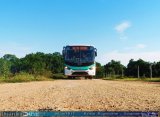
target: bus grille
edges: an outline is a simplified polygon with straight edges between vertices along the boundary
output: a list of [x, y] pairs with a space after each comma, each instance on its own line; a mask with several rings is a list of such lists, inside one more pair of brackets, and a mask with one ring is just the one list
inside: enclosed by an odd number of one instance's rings
[[71, 74], [74, 75], [84, 75], [84, 76], [89, 74], [86, 72], [75, 72]]

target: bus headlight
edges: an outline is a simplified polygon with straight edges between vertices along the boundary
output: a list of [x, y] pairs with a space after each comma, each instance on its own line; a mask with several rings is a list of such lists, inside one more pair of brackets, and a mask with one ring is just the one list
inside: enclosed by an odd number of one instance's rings
[[72, 68], [70, 68], [66, 66], [65, 65], [65, 69], [71, 70], [70, 69]]
[[93, 67], [88, 68], [91, 70], [92, 70], [95, 68]]

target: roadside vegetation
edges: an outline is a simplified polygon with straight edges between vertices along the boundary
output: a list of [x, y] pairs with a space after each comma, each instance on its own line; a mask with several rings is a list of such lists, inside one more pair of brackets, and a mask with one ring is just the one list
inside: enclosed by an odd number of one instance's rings
[[[47, 54], [40, 52], [36, 52], [38, 53], [33, 53], [29, 54], [22, 58], [18, 58], [14, 55], [10, 54], [6, 54], [2, 57], [0, 59], [0, 82], [23, 82], [36, 81], [49, 80], [62, 79], [66, 79], [67, 77], [63, 75], [64, 65], [63, 56], [58, 52], [56, 52], [51, 54]], [[119, 61], [112, 60], [106, 64], [104, 65], [99, 64], [101, 63], [96, 62], [96, 76], [93, 78], [99, 78], [107, 80], [129, 80], [138, 81], [142, 80], [145, 81], [149, 81], [160, 82], [160, 62], [156, 62], [152, 63], [144, 61], [141, 59], [135, 61], [131, 59], [128, 64], [127, 66], [122, 65]]]
[[122, 81], [140, 81], [153, 82], [160, 82], [160, 78], [126, 78], [128, 77], [122, 78], [112, 78], [114, 77], [110, 78], [109, 77], [107, 78], [103, 78], [103, 80], [109, 80]]
[[0, 79], [0, 83], [8, 82], [9, 83], [24, 82], [37, 81], [52, 80], [53, 80], [53, 79], [42, 76], [36, 76], [35, 78], [35, 76], [31, 74], [25, 73], [21, 72], [23, 73], [19, 73], [15, 75], [14, 76], [9, 78], [1, 77]]
[[[23, 58], [17, 58], [15, 55], [7, 54], [0, 58], [0, 82], [24, 82], [35, 81], [48, 80], [52, 80], [55, 78], [60, 77], [60, 75], [56, 75], [63, 72], [63, 66], [64, 64], [62, 56], [60, 53], [56, 52], [52, 54], [46, 54], [39, 52], [35, 53], [32, 53], [27, 55]], [[61, 76], [62, 78], [62, 75]]]
[[[47, 54], [40, 52], [36, 52], [38, 53], [33, 53], [29, 54], [22, 58], [18, 58], [14, 55], [10, 54], [5, 54], [4, 56], [0, 58], [0, 82], [13, 82], [11, 83], [18, 82], [27, 82], [34, 81], [51, 80], [62, 79], [66, 79], [67, 77], [63, 75], [64, 65], [64, 63], [63, 58], [61, 54], [57, 52], [51, 54]], [[103, 71], [100, 63], [97, 63], [97, 68], [100, 68], [98, 69], [97, 70], [97, 74], [96, 78], [98, 78], [102, 76], [102, 73]]]
[[140, 59], [136, 61], [135, 61], [132, 59], [131, 59], [126, 67], [121, 64], [120, 61], [115, 61], [113, 60], [105, 65], [104, 66], [104, 70], [103, 79], [108, 80], [115, 80], [132, 81], [141, 81], [156, 82], [160, 82], [160, 62], [156, 62], [152, 63], [144, 61], [145, 60]]

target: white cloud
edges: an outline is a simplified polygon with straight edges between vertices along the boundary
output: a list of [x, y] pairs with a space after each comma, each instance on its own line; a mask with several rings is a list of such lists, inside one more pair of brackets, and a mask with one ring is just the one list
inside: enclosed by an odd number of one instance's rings
[[144, 44], [138, 44], [132, 47], [127, 47], [123, 49], [130, 51], [135, 51], [146, 48], [148, 46]]
[[136, 48], [141, 49], [142, 49], [146, 48], [146, 45], [144, 44], [138, 44], [137, 43]]
[[123, 34], [125, 30], [127, 30], [130, 26], [131, 28], [131, 23], [129, 21], [125, 21], [121, 23], [116, 26], [115, 25], [115, 29], [118, 33]]
[[124, 41], [128, 39], [128, 38], [125, 33], [126, 30], [130, 27], [131, 27], [131, 23], [129, 21], [125, 21], [115, 26], [114, 29], [116, 30], [120, 37], [119, 36], [120, 40]]
[[142, 59], [146, 61], [152, 62], [156, 61], [160, 61], [160, 51], [143, 52], [125, 52], [111, 51], [113, 52], [109, 52], [97, 58], [97, 59], [100, 63], [105, 64], [109, 62], [113, 59], [114, 60], [121, 61], [122, 64], [126, 66], [128, 63], [130, 59], [139, 60], [137, 59]]

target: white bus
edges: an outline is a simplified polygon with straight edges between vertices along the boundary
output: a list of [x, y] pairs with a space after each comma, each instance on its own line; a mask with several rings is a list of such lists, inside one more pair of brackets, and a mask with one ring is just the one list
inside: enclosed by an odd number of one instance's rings
[[96, 72], [96, 65], [95, 58], [97, 55], [97, 49], [92, 46], [84, 45], [68, 45], [64, 47], [63, 48], [63, 52], [62, 52], [63, 54], [65, 66], [64, 69], [64, 75], [69, 76], [67, 77], [73, 78], [77, 77], [82, 76], [86, 78], [93, 78], [91, 77], [95, 76]]

